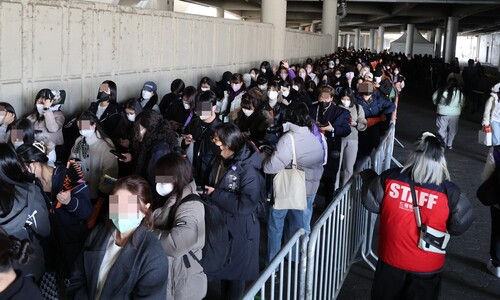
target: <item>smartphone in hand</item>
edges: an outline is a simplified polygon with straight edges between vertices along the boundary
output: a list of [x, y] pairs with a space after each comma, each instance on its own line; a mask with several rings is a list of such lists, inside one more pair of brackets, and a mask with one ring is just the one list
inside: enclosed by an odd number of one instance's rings
[[117, 158], [121, 160], [126, 160], [126, 156], [125, 156], [117, 151], [113, 149], [109, 151], [111, 152], [109, 153], [111, 153]]

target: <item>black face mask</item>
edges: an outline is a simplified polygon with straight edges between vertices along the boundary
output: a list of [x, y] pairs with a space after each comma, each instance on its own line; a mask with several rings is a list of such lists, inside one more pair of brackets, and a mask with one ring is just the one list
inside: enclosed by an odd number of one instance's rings
[[99, 101], [98, 102], [108, 101], [110, 97], [110, 94], [108, 94], [104, 92], [99, 92], [98, 99]]

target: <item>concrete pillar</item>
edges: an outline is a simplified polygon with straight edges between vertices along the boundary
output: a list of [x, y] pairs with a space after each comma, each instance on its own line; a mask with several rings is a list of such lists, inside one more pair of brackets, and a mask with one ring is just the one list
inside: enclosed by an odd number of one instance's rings
[[[330, 52], [335, 52], [337, 48], [338, 42], [338, 35], [339, 27], [337, 13], [337, 0], [323, 0], [322, 23], [322, 34], [328, 34], [332, 36], [332, 51]], [[271, 0], [266, 0], [269, 1]]]
[[346, 34], [345, 45], [346, 48], [349, 48], [350, 44], [350, 36], [351, 36], [350, 34]]
[[432, 43], [435, 43], [435, 39], [436, 29], [433, 29], [431, 32], [429, 41]]
[[377, 52], [382, 52], [384, 49], [384, 36], [385, 30], [384, 26], [379, 26], [378, 31], [378, 36], [379, 42], [377, 50]]
[[360, 46], [360, 36], [361, 32], [359, 28], [357, 28], [355, 29], [354, 46], [354, 50], [359, 50]]
[[413, 55], [413, 49], [414, 37], [415, 25], [413, 24], [407, 24], [407, 36], [405, 48], [405, 54], [408, 55], [408, 54]]
[[442, 39], [443, 29], [439, 27], [436, 29], [435, 39], [434, 52], [435, 57], [441, 57]]
[[447, 29], [446, 34], [446, 40], [445, 59], [445, 63], [449, 63], [454, 60], [455, 57], [456, 47], [458, 28], [458, 21], [459, 21], [458, 17], [448, 17]]
[[375, 52], [376, 51], [375, 46], [375, 29], [370, 29], [370, 40], [369, 47], [371, 52]]
[[310, 32], [314, 33], [316, 30], [316, 26], [314, 22], [312, 22], [310, 28]]
[[274, 25], [274, 33], [273, 37], [274, 41], [273, 45], [274, 45], [272, 52], [271, 57], [274, 62], [274, 64], [278, 64], [279, 61], [285, 58], [285, 44], [286, 26], [286, 22], [287, 0], [261, 0], [261, 22], [265, 23], [269, 23]]
[[216, 17], [219, 18], [224, 18], [224, 9], [219, 7], [215, 7], [216, 11]]

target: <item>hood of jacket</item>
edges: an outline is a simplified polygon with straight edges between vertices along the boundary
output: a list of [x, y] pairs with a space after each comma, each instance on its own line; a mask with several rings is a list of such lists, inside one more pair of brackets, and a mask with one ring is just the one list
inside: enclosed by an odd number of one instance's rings
[[27, 219], [28, 211], [28, 199], [32, 198], [33, 188], [38, 188], [34, 185], [16, 184], [15, 186], [16, 192], [16, 196], [14, 200], [13, 206], [10, 212], [6, 216], [0, 217], [0, 225], [4, 230], [10, 234], [24, 228], [24, 225]]
[[236, 153], [232, 161], [236, 164], [240, 164], [242, 167], [247, 166], [251, 166], [257, 169], [261, 169], [262, 165], [262, 159], [260, 153], [254, 144], [250, 142], [247, 142], [242, 148], [241, 150]]

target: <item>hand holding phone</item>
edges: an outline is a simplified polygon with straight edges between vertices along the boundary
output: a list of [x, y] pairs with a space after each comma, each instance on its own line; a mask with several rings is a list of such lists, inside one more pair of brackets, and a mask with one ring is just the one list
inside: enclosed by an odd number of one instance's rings
[[109, 151], [111, 152], [109, 153], [112, 153], [117, 159], [118, 157], [118, 159], [123, 161], [127, 159], [128, 158], [124, 155], [113, 149]]

